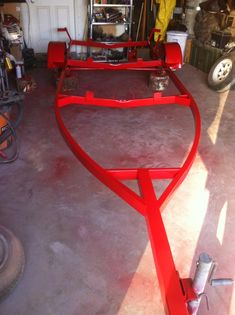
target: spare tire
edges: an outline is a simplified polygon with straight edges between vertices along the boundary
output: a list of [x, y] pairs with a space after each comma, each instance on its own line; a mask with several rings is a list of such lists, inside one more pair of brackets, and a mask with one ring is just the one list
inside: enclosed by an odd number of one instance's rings
[[4, 227], [0, 225], [0, 299], [5, 298], [16, 285], [19, 279], [23, 272], [25, 263], [25, 257], [23, 248], [21, 243], [17, 237], [10, 231]]
[[208, 83], [209, 87], [218, 92], [222, 92], [228, 90], [235, 82], [235, 73], [234, 68], [235, 56], [234, 52], [223, 56], [218, 59], [212, 67], [208, 75]]

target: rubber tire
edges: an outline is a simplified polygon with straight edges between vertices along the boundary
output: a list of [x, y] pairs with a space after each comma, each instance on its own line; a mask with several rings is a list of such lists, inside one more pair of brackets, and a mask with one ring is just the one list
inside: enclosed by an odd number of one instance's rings
[[10, 231], [4, 227], [0, 225], [0, 300], [6, 297], [17, 284], [23, 272], [25, 264], [25, 256], [23, 248], [21, 243], [17, 237]]
[[[214, 90], [218, 92], [223, 92], [228, 90], [232, 87], [235, 82], [235, 69], [234, 71], [235, 65], [234, 66], [235, 60], [235, 53], [233, 52], [226, 55], [221, 56], [214, 64], [210, 70], [209, 74], [208, 75], [208, 86]], [[226, 78], [220, 82], [215, 82], [213, 79], [213, 75], [216, 68], [219, 64], [220, 63], [226, 59], [230, 59], [232, 63], [232, 67]]]

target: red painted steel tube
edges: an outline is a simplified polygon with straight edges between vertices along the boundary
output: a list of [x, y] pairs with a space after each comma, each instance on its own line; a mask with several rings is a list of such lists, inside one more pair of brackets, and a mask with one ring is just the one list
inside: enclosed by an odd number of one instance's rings
[[175, 267], [168, 240], [160, 212], [160, 204], [155, 195], [155, 192], [152, 183], [152, 179], [148, 170], [139, 170], [139, 183], [142, 194], [147, 204], [146, 213], [146, 220], [151, 244], [155, 263], [163, 302], [167, 314], [188, 315], [187, 302], [185, 296], [182, 291], [181, 281]]
[[[148, 40], [140, 41], [133, 41], [130, 39], [126, 42], [109, 43], [94, 41], [91, 39], [85, 40], [87, 41], [81, 40], [73, 40], [67, 28], [63, 28], [58, 28], [57, 31], [60, 32], [65, 32], [67, 35], [70, 41], [69, 45], [72, 46], [79, 46], [94, 47], [108, 49], [122, 48], [141, 47], [146, 47], [150, 45], [150, 42], [153, 37], [155, 33], [160, 33], [160, 30], [155, 28], [152, 29], [150, 34], [148, 38]], [[157, 44], [159, 42], [160, 38], [160, 36], [158, 40]]]
[[134, 68], [142, 68], [144, 67], [149, 68], [153, 68], [158, 67], [163, 65], [163, 62], [160, 60], [156, 60], [144, 61], [143, 59], [139, 58], [134, 62], [116, 63], [97, 62], [92, 59], [93, 58], [89, 58], [85, 61], [81, 60], [77, 60], [69, 59], [67, 62], [67, 66], [70, 67], [78, 67], [78, 69], [76, 70], [83, 68], [97, 69], [104, 70], [126, 70]]
[[122, 42], [112, 43], [99, 42], [88, 39], [87, 41], [76, 40], [72, 40], [70, 43], [71, 46], [81, 46], [98, 48], [111, 49], [122, 48], [141, 47], [145, 47], [149, 45], [148, 41], [141, 41], [135, 42], [128, 40], [130, 41]]
[[[161, 212], [174, 191], [181, 183], [187, 174], [193, 162], [196, 155], [200, 136], [200, 115], [196, 104], [192, 97], [185, 88], [176, 76], [167, 66], [162, 63], [165, 71], [167, 71], [170, 77], [179, 91], [179, 95], [171, 96], [164, 96], [160, 93], [155, 93], [152, 98], [133, 100], [118, 100], [98, 98], [94, 97], [93, 93], [89, 92], [84, 96], [73, 96], [65, 95], [61, 93], [66, 70], [62, 73], [57, 91], [55, 103], [55, 113], [59, 127], [66, 141], [76, 156], [87, 169], [102, 182], [145, 217], [147, 225], [160, 286], [161, 292], [166, 314], [173, 315], [191, 315], [187, 307], [188, 296], [193, 296], [190, 279], [180, 279], [179, 275], [175, 267], [168, 240], [161, 216]], [[93, 105], [125, 108], [165, 104], [176, 104], [190, 108], [194, 117], [195, 129], [195, 133], [194, 140], [189, 153], [182, 166], [170, 169], [162, 168], [157, 168], [115, 169], [105, 169], [96, 163], [78, 144], [66, 127], [61, 115], [61, 107], [78, 103], [87, 106]], [[152, 179], [164, 179], [172, 179], [170, 183], [159, 199], [155, 195], [152, 183]], [[139, 196], [120, 181], [127, 179], [138, 180], [142, 195]]]
[[[154, 179], [172, 179], [180, 170], [180, 168], [163, 168], [159, 169], [146, 169], [149, 173], [151, 178]], [[113, 175], [116, 179], [123, 180], [137, 180], [138, 178], [138, 174], [139, 170], [137, 169], [107, 169], [107, 172]]]
[[94, 97], [92, 92], [88, 91], [85, 96], [75, 96], [65, 95], [61, 94], [57, 101], [58, 107], [64, 107], [73, 104], [85, 105], [89, 106], [90, 105], [103, 107], [122, 108], [130, 108], [148, 106], [165, 105], [180, 104], [178, 105], [189, 106], [190, 104], [190, 99], [184, 96], [161, 96], [160, 92], [155, 94], [153, 98], [140, 99], [128, 100], [119, 100], [99, 98]]

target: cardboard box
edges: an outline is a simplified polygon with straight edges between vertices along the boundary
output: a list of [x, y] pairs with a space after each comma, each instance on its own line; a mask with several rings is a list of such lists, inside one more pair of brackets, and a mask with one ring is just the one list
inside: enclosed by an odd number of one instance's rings
[[190, 63], [190, 57], [191, 53], [192, 45], [193, 40], [191, 39], [187, 39], [186, 44], [184, 58], [184, 62], [186, 63]]
[[231, 28], [235, 28], [235, 10], [232, 10], [230, 13], [229, 17], [232, 18], [233, 18], [231, 26]]
[[235, 38], [235, 28], [231, 28], [230, 30], [233, 38]]
[[21, 62], [19, 61], [23, 61], [23, 59], [21, 45], [19, 44], [12, 44], [10, 48], [10, 53], [15, 57], [16, 61]]

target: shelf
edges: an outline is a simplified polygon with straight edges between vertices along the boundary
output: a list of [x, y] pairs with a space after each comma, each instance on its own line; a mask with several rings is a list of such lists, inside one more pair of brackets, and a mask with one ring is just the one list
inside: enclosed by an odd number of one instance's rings
[[94, 7], [131, 7], [131, 5], [123, 4], [94, 4]]
[[[123, 3], [93, 3], [95, 2], [99, 2], [94, 0], [90, 0], [89, 13], [89, 38], [92, 39], [96, 37], [100, 38], [100, 40], [93, 40], [99, 43], [103, 43], [107, 45], [103, 50], [108, 52], [112, 47], [109, 48], [109, 45], [125, 43], [125, 40], [112, 41], [106, 32], [110, 31], [113, 35], [115, 34], [117, 38], [125, 33], [130, 39], [131, 35], [132, 22], [133, 10], [133, 0], [125, 1], [99, 1], [100, 2], [125, 2]], [[128, 49], [121, 47], [119, 48], [114, 48], [113, 47], [114, 51], [118, 51], [122, 53], [121, 60], [127, 59]], [[94, 36], [96, 29], [99, 25], [101, 30], [105, 37], [100, 36]], [[89, 54], [92, 55], [92, 49], [89, 49]], [[108, 41], [104, 40], [106, 35]], [[121, 34], [122, 30], [125, 32]]]
[[91, 25], [127, 25], [131, 24], [131, 22], [92, 22]]

